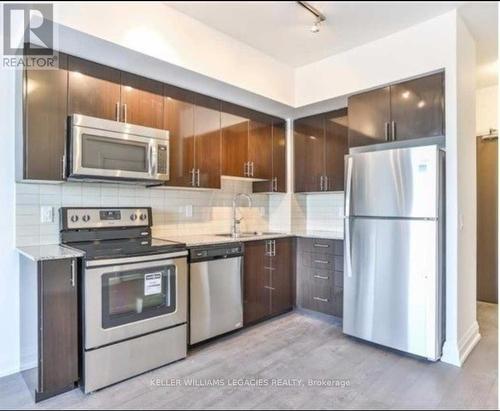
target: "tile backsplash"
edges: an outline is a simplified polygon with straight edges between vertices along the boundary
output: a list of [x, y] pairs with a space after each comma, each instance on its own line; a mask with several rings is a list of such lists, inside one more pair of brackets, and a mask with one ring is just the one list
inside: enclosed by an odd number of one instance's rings
[[319, 194], [311, 194], [305, 195], [299, 194], [294, 196], [292, 200], [292, 213], [291, 220], [292, 229], [296, 231], [330, 231], [343, 232], [344, 194], [342, 191], [337, 193]]
[[[252, 189], [251, 182], [238, 180], [222, 179], [222, 190], [185, 190], [162, 188], [147, 188], [138, 186], [101, 183], [87, 183], [71, 182], [60, 184], [48, 184], [16, 183], [16, 244], [20, 246], [59, 243], [59, 222], [58, 209], [62, 206], [99, 206], [106, 207], [129, 206], [151, 206], [153, 211], [153, 235], [165, 237], [187, 234], [209, 234], [230, 232], [232, 209], [232, 197], [239, 192], [251, 193]], [[243, 199], [239, 211], [243, 217], [241, 231], [252, 230], [268, 231], [269, 227], [269, 196], [261, 194], [252, 194], [252, 207], [248, 207]], [[50, 223], [41, 223], [41, 209], [45, 206], [54, 207], [54, 221]]]

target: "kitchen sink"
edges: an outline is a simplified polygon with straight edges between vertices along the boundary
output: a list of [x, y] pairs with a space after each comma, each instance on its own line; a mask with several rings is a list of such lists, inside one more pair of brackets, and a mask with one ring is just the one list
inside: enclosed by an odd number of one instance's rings
[[261, 236], [278, 235], [283, 235], [283, 233], [271, 232], [262, 232], [257, 231], [253, 232], [244, 232], [240, 233], [238, 237], [236, 237], [229, 233], [230, 234], [216, 234], [216, 236], [231, 238], [240, 238], [257, 237]]

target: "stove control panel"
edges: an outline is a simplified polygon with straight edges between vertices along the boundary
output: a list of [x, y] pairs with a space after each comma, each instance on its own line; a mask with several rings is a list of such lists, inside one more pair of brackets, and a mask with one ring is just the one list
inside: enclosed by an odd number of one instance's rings
[[141, 208], [91, 208], [63, 207], [61, 210], [61, 225], [63, 229], [77, 229], [104, 228], [123, 227], [152, 226], [151, 207]]

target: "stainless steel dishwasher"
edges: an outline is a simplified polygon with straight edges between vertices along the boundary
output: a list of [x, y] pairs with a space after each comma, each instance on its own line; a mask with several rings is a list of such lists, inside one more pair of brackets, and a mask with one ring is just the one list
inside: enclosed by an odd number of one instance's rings
[[243, 323], [242, 269], [243, 243], [232, 243], [220, 245], [190, 248], [190, 345], [194, 344], [242, 327]]

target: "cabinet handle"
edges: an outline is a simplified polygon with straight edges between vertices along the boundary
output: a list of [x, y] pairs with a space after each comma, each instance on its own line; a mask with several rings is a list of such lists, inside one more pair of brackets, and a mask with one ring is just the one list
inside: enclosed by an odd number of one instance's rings
[[195, 182], [196, 175], [195, 177], [196, 172], [194, 168], [190, 171], [191, 177], [191, 186], [193, 186], [194, 187], [196, 185]]
[[248, 162], [245, 162], [244, 165], [244, 175], [245, 177], [248, 176]]
[[390, 141], [389, 134], [389, 122], [385, 122], [384, 124], [385, 132], [385, 139], [386, 141]]
[[393, 121], [391, 123], [391, 141], [395, 141], [396, 139], [396, 134], [397, 132], [396, 127], [396, 123], [397, 122]]
[[329, 300], [324, 298], [318, 297], [313, 297], [314, 300], [322, 302], [328, 302]]
[[324, 184], [324, 191], [328, 191], [328, 186], [329, 188], [328, 181], [328, 176], [325, 176], [324, 179], [325, 183]]
[[275, 290], [275, 288], [270, 286], [265, 286], [263, 287], [269, 290], [273, 290], [271, 291]]
[[272, 240], [272, 256], [276, 256], [276, 244], [275, 240]]
[[277, 192], [278, 190], [278, 184], [277, 184], [278, 182], [277, 177], [274, 177], [273, 180], [272, 190], [273, 192]]
[[320, 191], [323, 191], [323, 185], [324, 177], [322, 174], [320, 177]]
[[67, 179], [66, 178], [66, 154], [63, 154], [61, 161], [62, 165], [61, 175], [63, 180]]
[[122, 119], [126, 124], [127, 120], [127, 104], [125, 104], [127, 103], [123, 104], [123, 119]]
[[328, 280], [330, 277], [327, 276], [315, 275], [314, 274], [314, 278], [325, 280]]
[[74, 258], [72, 261], [71, 259], [71, 286], [74, 287], [76, 286], [76, 266]]
[[196, 184], [199, 188], [200, 186], [200, 169], [197, 169], [196, 172]]
[[314, 247], [323, 248], [329, 248], [329, 245], [328, 244], [314, 243], [313, 245]]
[[116, 121], [120, 121], [120, 102], [116, 102], [115, 109]]
[[329, 261], [325, 260], [314, 260], [315, 263], [322, 264], [329, 264]]

